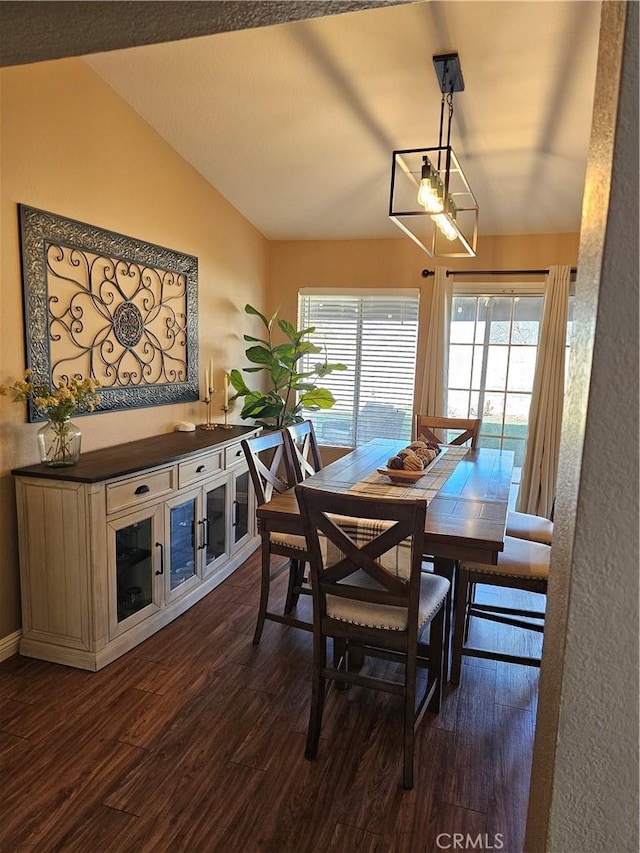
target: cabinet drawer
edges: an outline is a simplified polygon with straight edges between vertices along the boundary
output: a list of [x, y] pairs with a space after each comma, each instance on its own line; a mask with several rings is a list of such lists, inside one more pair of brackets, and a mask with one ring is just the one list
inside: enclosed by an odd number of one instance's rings
[[199, 456], [195, 459], [179, 463], [178, 468], [178, 476], [179, 488], [183, 488], [223, 469], [223, 460], [221, 451], [212, 453]]
[[174, 467], [162, 470], [132, 478], [118, 483], [111, 484], [106, 487], [106, 499], [107, 513], [112, 513], [116, 511], [142, 503], [151, 499], [165, 495], [174, 490]]
[[237, 443], [225, 448], [225, 468], [228, 469], [236, 467], [236, 466], [246, 464], [246, 458], [244, 452], [240, 443]]

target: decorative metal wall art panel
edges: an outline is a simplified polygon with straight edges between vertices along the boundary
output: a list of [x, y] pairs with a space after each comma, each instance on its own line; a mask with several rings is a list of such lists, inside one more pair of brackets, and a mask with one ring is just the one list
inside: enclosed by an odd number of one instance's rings
[[[74, 377], [96, 379], [102, 387], [97, 411], [128, 409], [198, 400], [198, 385], [197, 258], [19, 204], [27, 361], [36, 378], [52, 384]], [[29, 421], [42, 420], [42, 416], [30, 409]]]

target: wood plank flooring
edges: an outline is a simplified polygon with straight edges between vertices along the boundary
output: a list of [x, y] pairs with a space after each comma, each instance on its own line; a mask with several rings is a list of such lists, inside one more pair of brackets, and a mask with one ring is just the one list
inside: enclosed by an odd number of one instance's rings
[[[310, 763], [303, 756], [310, 692], [311, 635], [268, 621], [259, 647], [251, 645], [259, 588], [259, 561], [257, 553], [194, 608], [131, 652], [96, 674], [17, 656], [0, 664], [0, 853], [67, 851], [82, 853], [237, 853], [308, 853], [359, 851], [366, 853], [430, 853], [453, 843], [447, 834], [461, 833], [495, 846], [498, 832], [504, 853], [522, 852], [537, 694], [538, 669], [467, 659], [459, 688], [447, 688], [440, 715], [427, 714], [417, 735], [415, 786], [409, 793], [401, 790], [401, 723], [399, 698], [354, 688], [329, 693], [318, 758]], [[472, 627], [471, 641], [483, 642], [483, 634], [511, 649], [528, 642], [512, 629], [480, 622]], [[479, 588], [479, 597], [497, 595], [493, 589]], [[276, 598], [284, 594], [284, 576]]]

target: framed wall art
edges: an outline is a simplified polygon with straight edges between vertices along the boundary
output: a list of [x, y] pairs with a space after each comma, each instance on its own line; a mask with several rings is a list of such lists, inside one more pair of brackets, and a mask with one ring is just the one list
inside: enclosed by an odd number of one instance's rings
[[[100, 401], [95, 411], [128, 409], [198, 400], [198, 258], [24, 205], [19, 205], [27, 367], [33, 371], [35, 378], [53, 385], [72, 377], [96, 379], [101, 385]], [[29, 421], [42, 420], [41, 416], [30, 406]]]

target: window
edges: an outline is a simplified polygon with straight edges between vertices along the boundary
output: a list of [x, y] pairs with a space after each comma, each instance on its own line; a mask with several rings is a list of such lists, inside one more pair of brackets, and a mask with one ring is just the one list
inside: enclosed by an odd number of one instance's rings
[[[482, 417], [479, 446], [512, 449], [515, 454], [515, 467], [523, 465], [529, 413], [543, 310], [543, 293], [476, 294], [460, 290], [453, 295], [450, 331], [449, 372], [447, 395], [447, 412], [450, 417]], [[567, 336], [567, 365], [573, 307], [573, 297], [569, 298]]]
[[[313, 412], [314, 426], [321, 444], [337, 446], [357, 446], [377, 437], [389, 437], [410, 440], [412, 423], [419, 313], [419, 290], [375, 291], [302, 289], [299, 295], [298, 323], [300, 329], [316, 327], [310, 339], [325, 350], [329, 362], [343, 362], [347, 367], [347, 371], [336, 371], [321, 381], [334, 395], [336, 403], [332, 409]], [[302, 364], [302, 369], [316, 361], [317, 357], [309, 356]]]

